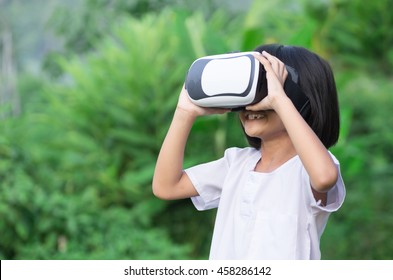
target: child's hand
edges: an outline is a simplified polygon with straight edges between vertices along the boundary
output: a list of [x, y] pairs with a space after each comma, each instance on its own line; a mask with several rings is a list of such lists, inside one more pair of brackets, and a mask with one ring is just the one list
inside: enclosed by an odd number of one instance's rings
[[222, 114], [230, 111], [229, 109], [211, 108], [207, 108], [198, 106], [191, 102], [190, 98], [188, 96], [187, 89], [186, 91], [184, 84], [178, 100], [177, 108], [190, 114], [195, 117], [205, 115], [218, 114]]
[[262, 54], [258, 54], [254, 55], [257, 60], [263, 65], [266, 71], [267, 87], [268, 91], [268, 95], [258, 103], [247, 107], [245, 109], [254, 111], [267, 110], [275, 109], [275, 106], [278, 100], [283, 97], [287, 97], [284, 91], [283, 86], [288, 74], [286, 69], [285, 64], [276, 57], [264, 51], [263, 50]]

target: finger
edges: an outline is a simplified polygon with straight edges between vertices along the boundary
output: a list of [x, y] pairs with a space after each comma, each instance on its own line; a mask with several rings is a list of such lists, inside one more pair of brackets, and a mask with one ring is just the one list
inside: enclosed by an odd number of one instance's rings
[[281, 62], [281, 60], [280, 60], [275, 56], [274, 56], [269, 53], [265, 51], [262, 51], [261, 55], [265, 57], [270, 61], [271, 60], [276, 60]]
[[286, 70], [285, 65], [280, 59], [275, 56], [274, 56], [270, 54], [265, 51], [263, 51], [262, 54], [262, 56], [266, 57], [266, 59], [270, 62], [273, 67], [279, 74], [283, 74], [285, 71]]
[[279, 59], [265, 52], [262, 53], [265, 53], [269, 56], [265, 56], [262, 54], [257, 54], [253, 56], [264, 66], [266, 72], [268, 73], [273, 72], [277, 75], [279, 76], [283, 75], [285, 66]]
[[229, 112], [231, 112], [231, 109], [217, 108], [212, 109], [214, 108], [210, 109], [210, 113], [213, 114], [223, 114]]
[[246, 106], [246, 110], [253, 111], [260, 111], [267, 110], [271, 109], [268, 104], [267, 100], [265, 99], [264, 99], [258, 103], [252, 105]]
[[262, 54], [262, 56], [266, 57], [266, 58], [271, 64], [273, 70], [283, 83], [283, 81], [285, 81], [288, 75], [288, 72], [285, 66], [284, 62], [283, 62], [275, 56], [272, 55], [265, 51], [263, 51]]
[[266, 58], [272, 65], [278, 65], [282, 67], [283, 65], [284, 67], [284, 64], [280, 59], [275, 56], [272, 55], [265, 51], [263, 51], [262, 54], [262, 56]]
[[261, 54], [260, 53], [256, 54], [253, 54], [256, 59], [264, 66], [266, 72], [270, 71], [271, 69], [272, 71], [272, 66], [270, 61], [265, 57]]

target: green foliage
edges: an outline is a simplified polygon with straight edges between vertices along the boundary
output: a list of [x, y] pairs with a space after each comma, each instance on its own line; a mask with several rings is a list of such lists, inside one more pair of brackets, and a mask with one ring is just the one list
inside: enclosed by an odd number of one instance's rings
[[[328, 258], [348, 259], [391, 259], [393, 244], [389, 233], [393, 227], [391, 200], [393, 193], [390, 183], [393, 177], [392, 167], [393, 155], [391, 149], [392, 133], [389, 128], [393, 125], [390, 115], [393, 102], [388, 93], [393, 91], [393, 83], [389, 80], [382, 76], [374, 75], [370, 77], [369, 73], [353, 72], [340, 73], [338, 83], [342, 93], [341, 104], [344, 109], [341, 111], [343, 129], [340, 140], [334, 151], [340, 158], [342, 169], [348, 192], [346, 201], [341, 210], [335, 214], [324, 235], [322, 251], [325, 251]], [[334, 248], [331, 244], [335, 244]]]
[[[62, 70], [55, 61], [60, 57], [69, 57], [76, 54], [82, 54], [95, 50], [102, 38], [111, 36], [113, 31], [113, 23], [119, 22], [122, 18], [131, 16], [136, 18], [140, 18], [147, 13], [157, 13], [169, 6], [173, 7], [177, 10], [190, 14], [196, 11], [200, 14], [199, 21], [203, 18], [202, 25], [196, 27], [196, 33], [204, 24], [204, 19], [209, 19], [214, 16], [217, 21], [216, 11], [223, 13], [233, 13], [229, 9], [223, 8], [219, 2], [215, 0], [193, 1], [163, 0], [87, 0], [79, 1], [60, 2], [56, 5], [53, 12], [48, 21], [48, 25], [55, 34], [60, 37], [63, 42], [64, 47], [60, 50], [53, 51], [46, 55], [43, 66], [47, 73], [56, 77], [62, 74]], [[198, 36], [190, 36], [188, 39], [193, 40], [193, 44], [200, 44]], [[213, 29], [215, 24], [214, 19], [209, 23]], [[211, 47], [220, 49], [221, 45], [215, 46], [211, 44]], [[192, 24], [187, 27], [192, 28]], [[219, 25], [221, 27], [227, 27]]]
[[84, 53], [87, 51], [94, 50], [97, 45], [97, 41], [109, 34], [112, 30], [112, 24], [119, 18], [127, 15], [140, 16], [148, 12], [159, 11], [173, 0], [167, 0], [160, 1], [156, 0], [114, 0], [110, 1], [104, 0], [86, 0], [84, 1], [77, 1], [73, 3], [61, 3], [57, 5], [48, 23], [55, 32], [65, 40], [64, 44], [67, 55], [71, 53]]
[[393, 3], [392, 0], [383, 0], [367, 2], [360, 0], [337, 0], [335, 1], [308, 1], [308, 6], [309, 14], [316, 20], [324, 19], [324, 36], [321, 38], [325, 48], [330, 49], [338, 55], [342, 64], [347, 63], [370, 70], [370, 69], [387, 73], [392, 75], [393, 57], [393, 35], [390, 28], [393, 24], [393, 14], [390, 8]]
[[[140, 15], [155, 6], [158, 1], [126, 1], [118, 0], [107, 14], [99, 14], [109, 1], [88, 1], [81, 13], [91, 20], [80, 33], [83, 20], [62, 31], [68, 44], [66, 56], [51, 55], [52, 67], [46, 68], [56, 80], [25, 74], [19, 77], [23, 114], [18, 118], [1, 120], [0, 127], [0, 259], [190, 259], [207, 258], [210, 243], [215, 211], [196, 212], [189, 200], [166, 202], [155, 199], [151, 192], [151, 180], [157, 155], [170, 122], [187, 69], [192, 61], [200, 56], [237, 50], [250, 50], [262, 43], [276, 42], [299, 45], [312, 49], [333, 62], [341, 102], [341, 134], [339, 142], [332, 150], [339, 160], [347, 190], [347, 198], [339, 212], [333, 214], [322, 238], [322, 256], [326, 259], [392, 259], [393, 245], [390, 237], [393, 221], [389, 214], [393, 211], [390, 200], [393, 194], [391, 186], [393, 154], [390, 147], [393, 140], [390, 113], [392, 102], [391, 61], [390, 38], [386, 28], [392, 20], [387, 8], [388, 1], [375, 1], [363, 5], [362, 1], [255, 1], [247, 14], [230, 17], [226, 12], [193, 13], [167, 9], [157, 14]], [[236, 113], [198, 119], [193, 128], [186, 153], [186, 167], [221, 156], [225, 147], [246, 145]], [[371, 21], [377, 32], [371, 36], [366, 23]], [[68, 21], [66, 16], [55, 28], [65, 27]], [[358, 24], [367, 30], [356, 35]], [[381, 18], [375, 18], [375, 11], [380, 11]], [[126, 14], [139, 14], [137, 19]], [[100, 22], [101, 17], [112, 20]], [[78, 41], [81, 35], [87, 41]]]
[[[170, 122], [186, 70], [195, 57], [228, 48], [222, 29], [226, 22], [223, 14], [218, 14], [206, 23], [202, 15], [189, 16], [185, 14], [166, 11], [157, 16], [152, 14], [138, 20], [132, 18], [123, 20], [114, 26], [112, 35], [99, 43], [96, 52], [83, 58], [77, 57], [70, 60], [58, 60], [61, 66], [68, 75], [66, 85], [48, 83], [38, 109], [31, 108], [19, 119], [5, 121], [1, 128], [2, 134], [0, 150], [2, 154], [0, 175], [2, 179], [0, 216], [7, 217], [1, 221], [0, 228], [6, 232], [0, 242], [0, 254], [2, 258], [77, 259], [172, 259], [206, 255], [212, 227], [211, 212], [199, 216], [206, 221], [206, 229], [198, 236], [193, 235], [197, 230], [195, 222], [184, 220], [184, 216], [175, 216], [164, 209], [174, 207], [153, 197], [150, 186], [156, 157]], [[217, 129], [225, 120], [212, 117], [199, 122], [196, 126], [189, 154], [194, 163], [214, 158], [217, 151]], [[22, 84], [25, 88], [34, 87], [34, 79]], [[173, 221], [180, 225], [168, 227]], [[206, 137], [206, 127], [211, 133]], [[200, 149], [206, 151], [201, 157]], [[225, 144], [220, 140], [222, 150]], [[192, 239], [192, 246], [186, 245]], [[183, 246], [176, 241], [181, 239]], [[185, 233], [188, 238], [180, 237]]]

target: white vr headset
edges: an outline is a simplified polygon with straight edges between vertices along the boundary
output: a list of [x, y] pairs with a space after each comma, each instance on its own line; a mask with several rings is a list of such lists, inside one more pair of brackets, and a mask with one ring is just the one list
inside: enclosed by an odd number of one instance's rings
[[[240, 110], [249, 105], [254, 104], [262, 100], [267, 94], [267, 90], [266, 73], [263, 66], [253, 55], [254, 52], [239, 52], [234, 53], [215, 55], [203, 57], [198, 59], [193, 62], [188, 72], [185, 83], [188, 94], [192, 102], [199, 106], [204, 107], [229, 108], [235, 110]], [[309, 112], [309, 100], [298, 85], [298, 75], [295, 69], [286, 65], [288, 76], [285, 82], [284, 87], [285, 92], [290, 98], [299, 112], [304, 116]]]

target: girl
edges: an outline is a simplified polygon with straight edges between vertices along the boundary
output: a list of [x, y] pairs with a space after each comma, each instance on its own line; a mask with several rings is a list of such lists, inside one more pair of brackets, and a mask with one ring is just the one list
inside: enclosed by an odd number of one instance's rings
[[[261, 54], [255, 55], [266, 71], [268, 95], [260, 102], [247, 108], [239, 114], [242, 126], [251, 147], [245, 148], [228, 148], [221, 159], [183, 170], [183, 156], [189, 132], [196, 118], [204, 115], [226, 113], [227, 109], [211, 109], [199, 107], [190, 102], [186, 90], [182, 89], [172, 122], [159, 154], [153, 180], [153, 193], [161, 199], [178, 199], [190, 197], [198, 211], [218, 207], [210, 254], [210, 259], [320, 259], [320, 238], [324, 230], [330, 213], [339, 209], [343, 202], [345, 194], [345, 188], [340, 173], [338, 161], [327, 149], [337, 142], [339, 133], [339, 113], [336, 86], [330, 66], [319, 56], [301, 47], [274, 45], [263, 45], [255, 50]], [[297, 70], [299, 77], [299, 87], [310, 100], [308, 113], [303, 116], [298, 112], [282, 88], [288, 74], [285, 64]]]

